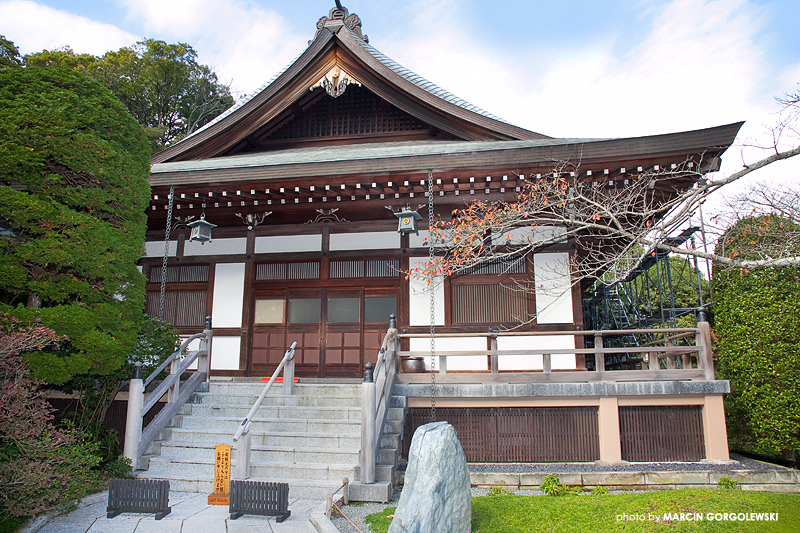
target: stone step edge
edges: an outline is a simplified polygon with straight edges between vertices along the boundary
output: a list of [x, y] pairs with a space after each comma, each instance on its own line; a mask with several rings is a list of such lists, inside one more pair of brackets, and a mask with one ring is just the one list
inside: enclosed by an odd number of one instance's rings
[[[355, 465], [350, 463], [319, 463], [272, 461], [259, 461], [251, 460], [251, 466], [266, 466], [306, 468], [316, 468], [318, 464], [320, 467], [331, 468], [336, 470], [353, 469]], [[173, 464], [198, 465], [213, 467], [215, 462], [213, 458], [209, 460], [205, 459], [200, 459], [170, 456], [161, 454], [162, 455], [146, 456], [150, 461], [150, 468], [152, 468], [154, 460], [158, 464], [158, 460], [167, 461]], [[214, 468], [211, 468], [212, 473]]]
[[[328, 423], [345, 423], [351, 425], [360, 425], [360, 420], [338, 419], [296, 418], [290, 418], [272, 417], [266, 418], [257, 417], [250, 419], [251, 423], [288, 422]], [[241, 422], [244, 417], [224, 416], [211, 416], [207, 417], [203, 417], [203, 420], [229, 421], [234, 422]], [[186, 418], [192, 417], [192, 414], [177, 414], [174, 416], [182, 416]]]
[[[347, 453], [358, 454], [359, 450], [348, 451], [340, 449], [332, 450], [327, 447], [297, 447], [274, 445], [265, 445], [251, 444], [251, 452], [256, 450], [263, 451], [294, 452], [329, 453]], [[158, 441], [163, 448], [177, 447], [192, 448], [199, 448], [213, 450], [216, 445], [208, 443], [186, 441]], [[231, 446], [235, 449], [235, 445]]]
[[[305, 486], [323, 488], [331, 487], [333, 490], [341, 485], [341, 481], [329, 480], [323, 480], [268, 477], [254, 477], [248, 478], [248, 481], [284, 482], [296, 486]], [[170, 481], [174, 480], [178, 482], [206, 482], [213, 483], [214, 479], [213, 474], [209, 477], [191, 476], [173, 476], [155, 475], [149, 471], [135, 472], [136, 479], [165, 479]]]
[[[251, 429], [250, 432], [251, 436], [269, 436], [278, 438], [293, 437], [310, 438], [314, 437], [325, 438], [347, 438], [360, 440], [360, 434], [352, 436], [332, 435], [321, 435], [316, 432], [278, 431], [262, 431]], [[217, 443], [220, 444], [226, 444], [235, 445], [232, 440], [233, 436], [232, 432], [228, 430], [211, 428], [207, 429], [201, 428], [177, 427], [168, 427], [164, 429], [179, 433], [188, 433], [204, 435], [220, 435], [222, 440], [229, 441]], [[160, 439], [155, 442], [168, 442], [170, 441]]]

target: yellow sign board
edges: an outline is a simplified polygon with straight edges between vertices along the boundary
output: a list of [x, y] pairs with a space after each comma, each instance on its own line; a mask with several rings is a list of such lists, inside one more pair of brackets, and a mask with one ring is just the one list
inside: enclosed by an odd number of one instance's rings
[[229, 505], [229, 500], [231, 465], [231, 445], [221, 444], [215, 447], [214, 487], [214, 493], [208, 496], [208, 505]]

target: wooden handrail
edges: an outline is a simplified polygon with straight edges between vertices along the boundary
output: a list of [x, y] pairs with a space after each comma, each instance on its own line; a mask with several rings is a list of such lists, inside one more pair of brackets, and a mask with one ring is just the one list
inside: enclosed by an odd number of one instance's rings
[[182, 342], [178, 349], [176, 350], [155, 369], [144, 381], [145, 388], [151, 382], [171, 363], [183, 353], [194, 340], [201, 339], [201, 340], [206, 338], [206, 333], [197, 333]]
[[282, 370], [289, 360], [293, 360], [297, 342], [293, 342], [289, 349], [286, 351], [284, 356], [268, 382], [246, 416], [243, 420], [233, 438], [234, 442], [238, 441], [241, 436], [249, 431], [252, 419], [255, 415], [266, 396]]
[[297, 342], [293, 342], [285, 354], [275, 371], [233, 436], [233, 440], [236, 445], [237, 457], [234, 475], [235, 479], [245, 480], [250, 477], [251, 438], [250, 429], [253, 419], [266, 396], [283, 369], [284, 372], [284, 394], [289, 395], [293, 394], [294, 371], [295, 361], [294, 357]]
[[[134, 377], [130, 382], [124, 448], [124, 456], [130, 459], [133, 469], [139, 468], [139, 461], [149, 447], [193, 394], [203, 386], [207, 387], [210, 371], [210, 348], [212, 336], [211, 319], [207, 317], [205, 330], [186, 339], [146, 380], [142, 380], [141, 365], [137, 364]], [[146, 385], [151, 383], [167, 366], [171, 364], [171, 372], [148, 397], [146, 403], [144, 393]], [[143, 429], [143, 418], [161, 399], [165, 394], [169, 394], [167, 403], [149, 424]], [[181, 378], [196, 360], [199, 367], [186, 382], [181, 385]], [[183, 355], [190, 343], [200, 339], [200, 348]]]
[[375, 381], [376, 393], [375, 404], [376, 408], [375, 413], [375, 422], [376, 432], [374, 445], [377, 453], [383, 434], [389, 399], [396, 375], [396, 351], [394, 345], [395, 331], [390, 330], [385, 335], [376, 365], [375, 370]]
[[371, 363], [367, 363], [362, 388], [361, 446], [360, 463], [360, 482], [369, 484], [375, 482], [376, 461], [384, 431], [392, 389], [396, 380], [399, 364], [395, 341], [397, 334], [395, 318], [392, 314], [390, 320], [390, 326], [383, 340], [374, 369]]

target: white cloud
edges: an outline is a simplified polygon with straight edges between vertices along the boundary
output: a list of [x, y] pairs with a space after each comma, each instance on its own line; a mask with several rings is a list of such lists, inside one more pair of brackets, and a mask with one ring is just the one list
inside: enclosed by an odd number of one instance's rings
[[588, 44], [568, 54], [547, 50], [548, 43], [537, 42], [535, 34], [511, 36], [500, 51], [495, 44], [483, 42], [479, 33], [467, 32], [452, 0], [419, 2], [419, 13], [409, 31], [389, 42], [384, 52], [443, 87], [490, 112], [519, 125], [553, 136], [632, 136], [705, 127], [745, 119], [765, 109], [759, 97], [765, 90], [765, 70], [769, 68], [768, 57], [756, 38], [763, 27], [757, 10], [742, 0], [678, 0], [660, 4], [648, 4], [638, 23], [650, 26], [641, 41], [625, 53], [618, 53], [615, 40], [630, 31], [623, 27], [607, 32], [601, 41]]
[[77, 53], [90, 53], [96, 55], [101, 55], [110, 50], [115, 50], [134, 43], [141, 38], [122, 30], [115, 26], [99, 22], [25, 0], [0, 1], [0, 17], [6, 37], [14, 42], [23, 54], [48, 50], [67, 45]]
[[126, 9], [128, 18], [141, 24], [154, 34], [147, 36], [173, 42], [177, 41], [188, 42], [198, 51], [200, 61], [211, 66], [223, 82], [231, 82], [235, 91], [250, 93], [263, 84], [284, 67], [305, 48], [309, 35], [302, 36], [292, 33], [286, 20], [273, 10], [265, 9], [244, 0], [175, 0], [168, 2], [161, 0], [119, 0], [119, 4]]

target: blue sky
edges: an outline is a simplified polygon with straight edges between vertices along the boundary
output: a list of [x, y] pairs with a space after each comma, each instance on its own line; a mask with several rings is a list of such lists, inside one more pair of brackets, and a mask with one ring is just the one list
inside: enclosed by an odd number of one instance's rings
[[[771, 139], [762, 125], [775, 121], [775, 98], [798, 88], [800, 80], [800, 2], [793, 0], [609, 0], [602, 2], [564, 0], [560, 2], [480, 0], [342, 0], [345, 7], [360, 16], [371, 44], [398, 62], [462, 98], [513, 123], [548, 135], [566, 137], [612, 137], [645, 135], [707, 127], [743, 120], [748, 121], [740, 139], [744, 142], [766, 143]], [[146, 37], [190, 44], [198, 51], [201, 62], [209, 65], [239, 93], [251, 93], [299, 54], [314, 35], [316, 21], [334, 6], [334, 0], [267, 1], [257, 0], [0, 0], [0, 32], [17, 44], [23, 53], [69, 45], [77, 52], [104, 53]], [[741, 155], [729, 153], [725, 160], [733, 169], [742, 167]]]

